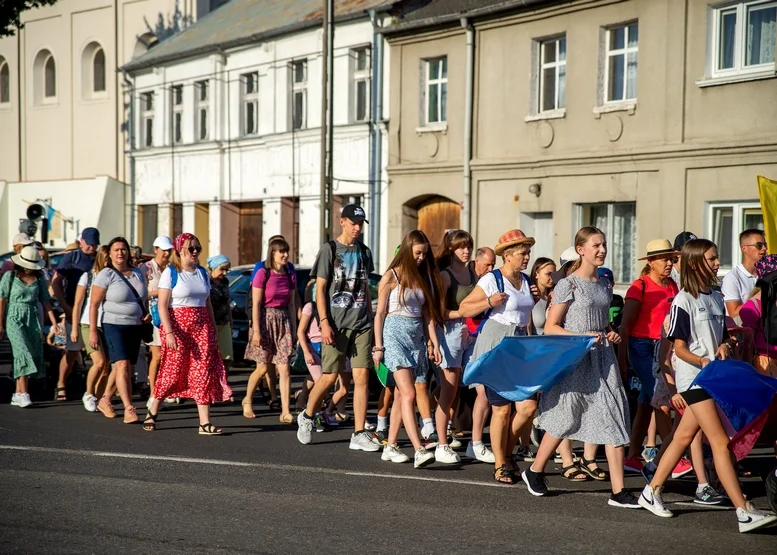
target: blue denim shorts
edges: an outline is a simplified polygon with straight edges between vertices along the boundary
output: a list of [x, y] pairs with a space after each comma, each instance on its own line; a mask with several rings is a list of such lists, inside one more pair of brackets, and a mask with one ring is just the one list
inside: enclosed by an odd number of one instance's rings
[[654, 373], [654, 369], [658, 359], [660, 345], [660, 341], [647, 338], [642, 338], [630, 337], [628, 344], [628, 356], [629, 362], [641, 384], [641, 388], [638, 403], [651, 404], [656, 385], [656, 379]]

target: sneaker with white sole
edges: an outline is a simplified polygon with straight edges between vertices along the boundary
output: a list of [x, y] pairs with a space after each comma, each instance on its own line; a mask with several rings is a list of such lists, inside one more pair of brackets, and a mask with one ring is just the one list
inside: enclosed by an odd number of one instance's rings
[[435, 455], [427, 450], [426, 448], [422, 447], [415, 451], [414, 458], [414, 468], [421, 468], [426, 466], [435, 460]]
[[368, 431], [372, 432], [376, 430], [377, 427], [376, 424], [369, 422], [365, 422], [365, 430]]
[[451, 435], [448, 435], [448, 445], [453, 449], [458, 449], [462, 447], [462, 442], [457, 439]]
[[97, 405], [98, 399], [93, 395], [89, 394], [85, 394], [82, 398], [82, 402], [85, 409], [89, 412], [97, 412]]
[[621, 508], [636, 509], [641, 508], [637, 498], [630, 492], [624, 488], [618, 493], [612, 493], [608, 501], [608, 505]]
[[547, 495], [549, 491], [545, 474], [541, 472], [536, 472], [531, 469], [531, 467], [529, 467], [521, 473], [521, 477], [524, 482], [525, 483], [530, 494], [534, 496], [539, 497]]
[[457, 464], [461, 462], [459, 455], [455, 453], [450, 445], [438, 445], [435, 450], [434, 455], [436, 462], [444, 464]]
[[314, 424], [314, 420], [306, 415], [305, 411], [302, 411], [298, 416], [297, 421], [298, 425], [297, 436], [298, 441], [302, 444], [308, 444], [312, 443], [313, 433], [315, 427]]
[[409, 461], [409, 457], [404, 453], [400, 450], [396, 444], [392, 445], [384, 445], [382, 456], [381, 454], [381, 460], [385, 461], [389, 461], [393, 463], [404, 463]]
[[422, 444], [424, 448], [429, 449], [435, 449], [439, 442], [439, 438], [437, 433], [438, 432], [434, 431], [427, 435], [421, 434], [422, 438]]
[[641, 494], [638, 501], [639, 505], [659, 517], [667, 518], [674, 517], [673, 513], [666, 508], [662, 498], [663, 486], [659, 486], [654, 489], [650, 485], [646, 485]]
[[17, 393], [13, 393], [12, 396], [10, 405], [13, 406], [20, 406], [18, 405], [19, 401], [19, 394]]
[[698, 488], [695, 494], [694, 503], [702, 505], [719, 505], [723, 503], [726, 498], [709, 485], [705, 485], [699, 492]]
[[349, 449], [354, 450], [358, 450], [368, 452], [376, 452], [380, 450], [381, 445], [378, 440], [374, 440], [371, 432], [362, 431], [362, 432], [352, 434], [349, 446]]
[[488, 446], [483, 443], [474, 448], [472, 441], [467, 445], [466, 455], [468, 458], [477, 460], [481, 462], [492, 464], [495, 464], [495, 456]]
[[29, 393], [19, 393], [17, 399], [17, 406], [21, 408], [25, 408], [31, 406], [32, 402]]
[[749, 501], [744, 508], [737, 508], [736, 512], [738, 523], [740, 533], [746, 533], [763, 527], [770, 526], [777, 523], [777, 516], [769, 512], [757, 510]]

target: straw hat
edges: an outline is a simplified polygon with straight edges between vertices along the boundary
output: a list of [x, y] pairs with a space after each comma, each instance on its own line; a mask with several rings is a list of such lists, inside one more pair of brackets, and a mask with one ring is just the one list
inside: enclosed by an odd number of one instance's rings
[[497, 256], [501, 256], [505, 250], [518, 245], [526, 245], [533, 246], [535, 243], [535, 239], [527, 236], [520, 230], [514, 229], [505, 233], [500, 237], [494, 250]]
[[32, 246], [25, 246], [19, 254], [13, 256], [12, 259], [13, 263], [23, 268], [31, 270], [42, 270], [45, 266], [45, 261], [41, 259], [40, 253], [36, 247]]
[[637, 260], [646, 260], [650, 258], [670, 254], [675, 254], [678, 252], [669, 240], [665, 239], [656, 239], [649, 242], [646, 249], [646, 256], [640, 258]]

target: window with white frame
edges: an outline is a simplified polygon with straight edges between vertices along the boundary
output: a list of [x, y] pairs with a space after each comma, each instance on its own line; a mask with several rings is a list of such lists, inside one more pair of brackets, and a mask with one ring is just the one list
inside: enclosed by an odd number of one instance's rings
[[9, 103], [10, 101], [10, 71], [8, 62], [0, 55], [0, 104]]
[[203, 80], [195, 83], [196, 115], [196, 120], [195, 124], [196, 130], [196, 140], [201, 141], [205, 141], [209, 139], [208, 119], [209, 115], [209, 80]]
[[44, 99], [55, 99], [57, 94], [56, 79], [56, 64], [52, 54], [48, 54], [44, 62]]
[[171, 87], [172, 124], [171, 130], [172, 132], [172, 140], [174, 144], [179, 144], [183, 142], [183, 85], [175, 85]]
[[308, 75], [307, 60], [298, 60], [291, 63], [291, 69], [292, 90], [291, 99], [291, 121], [293, 130], [299, 130], [307, 128], [307, 83]]
[[102, 93], [106, 91], [106, 60], [104, 50], [101, 48], [97, 48], [94, 53], [92, 60], [92, 93]]
[[241, 75], [242, 95], [243, 99], [242, 104], [242, 131], [244, 136], [256, 135], [258, 131], [259, 88], [258, 85], [259, 75], [257, 71]]
[[538, 67], [539, 71], [538, 112], [547, 112], [564, 109], [565, 105], [566, 63], [566, 36], [562, 36], [540, 42]]
[[368, 121], [369, 117], [370, 85], [371, 78], [370, 49], [365, 47], [357, 49], [351, 50], [352, 74], [352, 122], [363, 122]]
[[604, 91], [603, 98], [605, 103], [615, 103], [633, 100], [637, 99], [638, 47], [638, 22], [631, 23], [606, 29], [606, 54], [604, 68]]
[[777, 0], [754, 0], [733, 3], [711, 8], [712, 53], [711, 60], [711, 73], [713, 77], [724, 77], [775, 70], [775, 47], [777, 35]]
[[424, 107], [423, 124], [430, 124], [443, 123], [447, 121], [447, 90], [448, 84], [447, 65], [447, 56], [438, 58], [423, 60], [424, 78]]
[[153, 140], [154, 114], [154, 92], [147, 92], [140, 95], [140, 116], [141, 120], [140, 133], [140, 147], [152, 147], [154, 143]]
[[584, 204], [579, 205], [579, 221], [581, 226], [593, 226], [602, 230], [607, 237], [608, 253], [605, 263], [613, 272], [616, 283], [623, 284], [629, 284], [635, 279], [636, 241], [636, 202], [631, 202]]
[[718, 252], [722, 270], [731, 269], [739, 263], [739, 234], [746, 229], [765, 229], [761, 207], [759, 201], [750, 201], [748, 202], [724, 203], [713, 203], [709, 205], [708, 220], [708, 236], [718, 247]]

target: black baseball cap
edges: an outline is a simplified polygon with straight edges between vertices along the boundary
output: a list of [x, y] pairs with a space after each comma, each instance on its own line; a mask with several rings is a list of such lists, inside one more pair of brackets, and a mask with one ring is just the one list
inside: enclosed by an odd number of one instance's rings
[[685, 243], [692, 240], [696, 240], [699, 238], [694, 234], [688, 231], [684, 231], [679, 234], [676, 237], [673, 245], [674, 249], [681, 249]]
[[82, 240], [88, 245], [96, 247], [100, 245], [100, 236], [99, 231], [95, 228], [91, 227], [87, 227], [82, 231], [81, 236]]
[[365, 211], [361, 206], [354, 204], [350, 204], [345, 206], [342, 210], [341, 215], [342, 218], [346, 218], [355, 223], [369, 223], [366, 217]]

